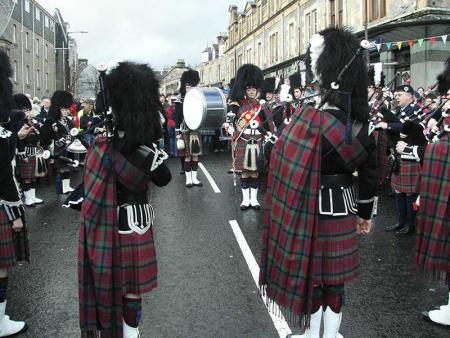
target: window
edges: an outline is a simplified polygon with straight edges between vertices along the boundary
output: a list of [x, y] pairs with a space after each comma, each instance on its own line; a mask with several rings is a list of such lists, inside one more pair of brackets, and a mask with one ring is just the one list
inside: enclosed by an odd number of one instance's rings
[[313, 10], [315, 11], [312, 11], [313, 29], [313, 34], [316, 34], [318, 31], [318, 25], [317, 14], [317, 10]]
[[343, 7], [343, 0], [338, 0], [338, 21], [337, 25], [338, 27], [342, 27], [344, 24]]
[[311, 17], [311, 13], [307, 13], [305, 17], [305, 21], [307, 29], [307, 40], [309, 41], [311, 38], [312, 34]]
[[28, 64], [26, 67], [26, 85], [29, 85], [30, 83], [30, 67]]
[[221, 74], [221, 67], [219, 64], [217, 67], [217, 76], [219, 81], [222, 79]]
[[13, 43], [17, 43], [17, 27], [14, 23], [13, 28], [12, 41]]
[[252, 58], [253, 60], [252, 55], [252, 50], [250, 47], [248, 50], [247, 48], [246, 55], [246, 63], [251, 63], [253, 62]]
[[243, 65], [242, 58], [242, 54], [239, 54], [237, 58], [237, 62], [238, 66], [239, 67]]
[[36, 72], [36, 87], [39, 88], [40, 88], [40, 72], [39, 68]]
[[48, 28], [49, 26], [49, 19], [46, 15], [44, 18], [45, 26], [46, 27]]
[[35, 10], [35, 17], [37, 21], [40, 21], [40, 16], [41, 12], [39, 8], [36, 7]]
[[45, 89], [46, 90], [50, 89], [48, 87], [48, 76], [49, 76], [47, 72], [45, 75], [44, 81]]
[[293, 22], [289, 24], [288, 31], [288, 52], [290, 56], [293, 56], [295, 53], [295, 43], [296, 37], [294, 24]]
[[25, 49], [28, 50], [29, 50], [29, 34], [27, 31], [25, 34]]
[[24, 4], [25, 10], [26, 12], [30, 13], [30, 0], [25, 0]]
[[35, 42], [35, 50], [36, 56], [39, 56], [39, 47], [40, 47], [39, 43], [39, 39], [37, 38]]
[[269, 37], [269, 60], [271, 64], [275, 64], [278, 60], [278, 32], [276, 32]]
[[17, 72], [18, 68], [18, 64], [17, 61], [14, 61], [13, 66], [13, 81], [16, 82], [17, 82], [18, 78]]
[[45, 60], [48, 60], [48, 44], [47, 45], [46, 43], [44, 52], [45, 56]]
[[336, 15], [335, 0], [330, 0], [330, 27], [335, 27], [337, 26], [336, 19]]
[[257, 47], [257, 64], [260, 68], [262, 65], [262, 42], [258, 42]]
[[369, 21], [373, 21], [386, 16], [386, 0], [367, 0], [367, 5], [368, 15]]

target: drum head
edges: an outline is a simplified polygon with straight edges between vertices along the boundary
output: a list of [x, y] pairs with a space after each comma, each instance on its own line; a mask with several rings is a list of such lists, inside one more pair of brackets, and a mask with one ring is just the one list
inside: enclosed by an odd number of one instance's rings
[[203, 118], [206, 108], [206, 104], [204, 96], [201, 90], [197, 88], [192, 88], [186, 95], [184, 99], [183, 106], [183, 113], [185, 122], [188, 128], [192, 130], [196, 130], [200, 128], [202, 124]]

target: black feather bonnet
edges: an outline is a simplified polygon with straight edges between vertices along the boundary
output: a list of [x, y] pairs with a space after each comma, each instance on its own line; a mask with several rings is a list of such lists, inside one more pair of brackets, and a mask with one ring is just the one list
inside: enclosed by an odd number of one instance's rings
[[252, 64], [243, 64], [238, 70], [235, 77], [235, 81], [232, 89], [231, 96], [232, 101], [240, 101], [244, 99], [246, 89], [250, 87], [257, 89], [260, 89], [262, 86], [264, 81], [264, 77], [263, 73], [260, 68]]
[[199, 83], [200, 81], [199, 72], [195, 70], [190, 69], [182, 73], [180, 83], [180, 93], [183, 98], [186, 94], [186, 86], [189, 85], [192, 87], [196, 87]]
[[450, 57], [446, 60], [445, 66], [445, 70], [440, 74], [439, 74], [437, 78], [438, 82], [438, 87], [437, 89], [440, 95], [446, 95], [446, 94], [450, 88]]

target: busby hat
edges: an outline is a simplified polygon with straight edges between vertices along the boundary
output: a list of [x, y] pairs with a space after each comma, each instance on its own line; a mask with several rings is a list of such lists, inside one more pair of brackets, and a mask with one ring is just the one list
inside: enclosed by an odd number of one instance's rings
[[192, 87], [194, 87], [198, 85], [200, 81], [199, 72], [195, 70], [190, 69], [182, 73], [180, 83], [180, 92], [183, 97], [186, 95], [186, 86], [189, 85]]
[[11, 108], [13, 104], [12, 91], [12, 84], [10, 80], [12, 73], [10, 62], [8, 55], [2, 50], [0, 50], [0, 122], [4, 122], [8, 120]]
[[276, 89], [276, 81], [275, 77], [271, 77], [264, 79], [264, 80], [263, 84], [260, 90], [261, 95], [260, 95], [262, 99], [265, 99], [267, 93], [275, 93]]
[[66, 91], [64, 91], [58, 90], [60, 91], [55, 91], [52, 97], [51, 98], [51, 104], [48, 115], [56, 119], [60, 119], [60, 112], [61, 108], [63, 108], [70, 109], [70, 108], [73, 103], [73, 98], [72, 94]]
[[289, 93], [294, 97], [294, 90], [297, 89], [302, 89], [302, 83], [301, 74], [298, 72], [296, 72], [289, 76], [289, 81], [290, 89]]
[[264, 81], [264, 77], [263, 73], [260, 68], [252, 64], [243, 64], [238, 70], [235, 77], [235, 82], [232, 89], [231, 97], [233, 101], [239, 101], [244, 99], [246, 89], [251, 87], [253, 88], [260, 89]]
[[[337, 81], [338, 76], [341, 71], [350, 61], [360, 46], [359, 42], [353, 34], [348, 30], [343, 28], [328, 28], [314, 35], [311, 39], [306, 56], [305, 62], [307, 70], [307, 83], [317, 82], [323, 94], [331, 89], [331, 84]], [[361, 55], [351, 63], [339, 82], [339, 89], [331, 91], [326, 97], [326, 102], [348, 112], [351, 108], [351, 117], [356, 120], [363, 122], [368, 120], [367, 69], [365, 63]], [[349, 95], [351, 98], [351, 106], [349, 106]]]
[[14, 97], [15, 104], [17, 109], [24, 110], [31, 110], [32, 108], [31, 102], [30, 101], [26, 95], [22, 94], [15, 94]]
[[125, 61], [121, 63], [106, 76], [106, 87], [108, 102], [112, 109], [115, 124], [125, 132], [124, 146], [128, 147], [137, 144], [142, 144], [149, 145], [159, 139], [162, 134], [159, 112], [164, 110], [159, 100], [159, 83], [152, 69], [149, 65]]
[[448, 91], [450, 88], [450, 57], [446, 60], [445, 66], [445, 70], [440, 74], [439, 74], [437, 78], [438, 82], [438, 86], [437, 90], [440, 95], [445, 95]]

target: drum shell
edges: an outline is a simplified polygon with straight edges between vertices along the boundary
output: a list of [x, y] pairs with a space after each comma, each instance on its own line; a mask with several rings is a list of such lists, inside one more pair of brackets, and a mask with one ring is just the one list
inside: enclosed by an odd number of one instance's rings
[[[222, 92], [219, 88], [213, 87], [211, 88], [192, 88], [186, 95], [183, 105], [183, 111], [185, 123], [190, 130], [209, 129], [220, 129], [226, 119], [227, 109], [227, 105], [226, 100]], [[201, 114], [201, 116], [196, 116], [195, 122], [190, 118], [191, 114]]]

